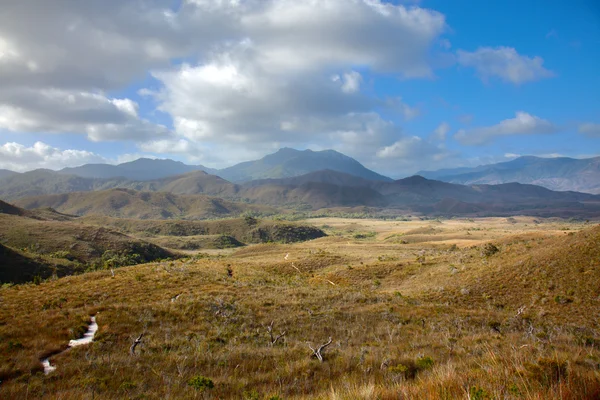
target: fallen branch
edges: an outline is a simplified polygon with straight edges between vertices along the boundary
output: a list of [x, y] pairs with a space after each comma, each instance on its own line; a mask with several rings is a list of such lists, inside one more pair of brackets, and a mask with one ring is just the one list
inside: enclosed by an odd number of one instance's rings
[[135, 340], [130, 348], [130, 353], [131, 355], [135, 355], [135, 351], [137, 346], [142, 342], [142, 339], [144, 335], [144, 333], [143, 333]]
[[322, 351], [332, 343], [332, 337], [329, 337], [329, 338], [328, 342], [320, 346], [315, 349], [309, 344], [308, 345], [309, 347], [313, 352], [312, 356], [316, 357], [320, 362], [324, 361], [322, 353]]

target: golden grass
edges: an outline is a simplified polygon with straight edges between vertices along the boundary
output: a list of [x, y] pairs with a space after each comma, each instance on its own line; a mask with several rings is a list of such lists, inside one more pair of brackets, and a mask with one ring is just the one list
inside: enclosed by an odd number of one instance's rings
[[[245, 247], [226, 257], [215, 256], [120, 268], [114, 277], [106, 270], [41, 283], [0, 289], [0, 398], [98, 399], [161, 398], [314, 399], [597, 399], [600, 395], [600, 340], [596, 316], [600, 310], [594, 285], [598, 281], [598, 228], [569, 236], [558, 228], [581, 229], [582, 225], [547, 222], [536, 225], [524, 218], [513, 224], [501, 219], [481, 221], [444, 221], [436, 226], [428, 242], [401, 244], [389, 243], [384, 237], [430, 226], [430, 221], [405, 222], [353, 221], [361, 231], [376, 232], [376, 237], [354, 239], [354, 231], [340, 229], [349, 221], [316, 221], [339, 235], [294, 245], [268, 244]], [[47, 376], [40, 372], [39, 358], [63, 347], [95, 312], [100, 328], [94, 343], [53, 357], [58, 370]], [[488, 257], [481, 255], [481, 246], [451, 248], [451, 240], [438, 245], [434, 235], [451, 234], [468, 228], [479, 245], [493, 239], [501, 252]], [[552, 294], [574, 291], [572, 302], [551, 301], [543, 304], [531, 301], [539, 285], [550, 285]], [[324, 344], [330, 336], [334, 343], [324, 351], [324, 363], [312, 358], [308, 345]], [[198, 390], [187, 383], [197, 375], [212, 379], [215, 388]], [[287, 331], [283, 341], [271, 347], [267, 327], [273, 320], [275, 333]], [[129, 354], [129, 347], [142, 331], [146, 334], [134, 357]], [[513, 275], [514, 271], [525, 273], [525, 282]], [[527, 307], [519, 314], [524, 299]]]

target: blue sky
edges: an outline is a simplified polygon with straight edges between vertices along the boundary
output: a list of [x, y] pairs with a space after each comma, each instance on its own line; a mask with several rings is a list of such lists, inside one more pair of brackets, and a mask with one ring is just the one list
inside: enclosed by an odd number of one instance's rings
[[55, 169], [92, 162], [121, 162], [144, 156], [170, 158], [214, 168], [261, 157], [281, 147], [324, 149], [332, 148], [349, 155], [381, 173], [400, 178], [420, 170], [472, 165], [509, 160], [519, 155], [587, 157], [600, 155], [600, 7], [594, 0], [514, 1], [423, 0], [419, 1], [331, 0], [297, 2], [290, 0], [152, 0], [132, 2], [59, 1], [49, 7], [43, 0], [17, 1], [10, 1], [0, 16], [0, 167], [20, 171], [38, 168]]

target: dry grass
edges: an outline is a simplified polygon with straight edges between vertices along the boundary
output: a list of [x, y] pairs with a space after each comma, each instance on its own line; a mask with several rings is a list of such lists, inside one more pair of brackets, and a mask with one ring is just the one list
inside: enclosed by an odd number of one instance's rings
[[[226, 257], [205, 257], [117, 269], [115, 278], [103, 271], [41, 283], [0, 289], [0, 398], [178, 399], [182, 398], [291, 399], [323, 398], [328, 399], [597, 399], [600, 395], [598, 320], [589, 317], [600, 312], [594, 285], [599, 279], [598, 228], [569, 236], [559, 229], [579, 230], [582, 225], [548, 222], [537, 225], [524, 218], [513, 224], [503, 219], [480, 221], [407, 222], [353, 221], [316, 220], [335, 236], [293, 245], [268, 244], [245, 247]], [[58, 370], [47, 376], [40, 372], [39, 358], [61, 348], [84, 327], [89, 314], [96, 314], [100, 328], [95, 343], [53, 357]], [[547, 286], [551, 280], [556, 292], [574, 290], [573, 302], [554, 301], [537, 310], [542, 303], [530, 303], [539, 282]], [[435, 235], [452, 235], [467, 229], [473, 243], [454, 247], [451, 239], [438, 243]], [[312, 358], [308, 345], [324, 344], [330, 336], [334, 343], [324, 351], [324, 363]], [[429, 235], [429, 240], [406, 244], [389, 242], [387, 236]], [[197, 389], [187, 383], [197, 375], [211, 379], [215, 388]], [[284, 340], [271, 347], [267, 327], [273, 320], [275, 333], [286, 331]], [[493, 240], [501, 252], [488, 257], [481, 254], [482, 244]], [[128, 353], [132, 342], [142, 331], [146, 334], [134, 357]], [[511, 273], [520, 269], [525, 274], [527, 287]], [[374, 236], [356, 240], [355, 232], [375, 232]], [[525, 299], [526, 309], [518, 313]]]

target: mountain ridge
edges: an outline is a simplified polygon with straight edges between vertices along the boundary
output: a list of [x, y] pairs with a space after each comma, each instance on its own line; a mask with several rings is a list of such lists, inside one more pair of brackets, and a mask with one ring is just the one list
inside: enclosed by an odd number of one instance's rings
[[452, 183], [467, 184], [497, 184], [515, 182], [539, 185], [555, 191], [573, 191], [600, 194], [600, 157], [596, 157], [584, 159], [577, 159], [565, 157], [547, 158], [532, 156], [523, 156], [513, 160], [494, 164], [483, 165], [472, 168], [443, 169], [435, 171], [420, 171], [419, 174], [430, 179], [436, 179]]

